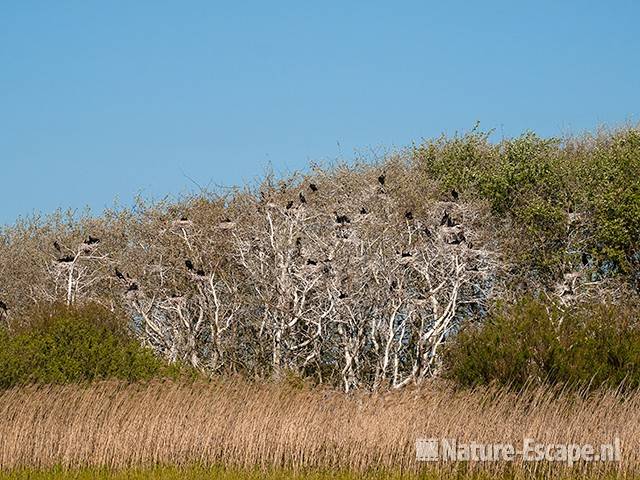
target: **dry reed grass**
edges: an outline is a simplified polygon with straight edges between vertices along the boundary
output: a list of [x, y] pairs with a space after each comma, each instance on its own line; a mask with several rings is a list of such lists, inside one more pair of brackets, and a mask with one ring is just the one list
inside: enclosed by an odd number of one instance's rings
[[[348, 395], [328, 389], [311, 389], [271, 384], [253, 384], [241, 380], [202, 384], [163, 382], [129, 385], [112, 381], [84, 386], [75, 385], [19, 388], [0, 392], [0, 469], [68, 467], [73, 468], [93, 467], [122, 468], [161, 465], [222, 465], [252, 469], [326, 469], [361, 472], [374, 469], [408, 473], [427, 469], [445, 474], [459, 472], [459, 464], [418, 464], [415, 460], [415, 439], [424, 436], [490, 443], [505, 442], [520, 444], [525, 436], [547, 443], [609, 443], [616, 435], [622, 442], [622, 462], [573, 466], [571, 474], [628, 476], [640, 470], [640, 392], [622, 397], [614, 392], [597, 392], [586, 397], [540, 388], [518, 394], [496, 389], [458, 391], [441, 384], [389, 393]], [[503, 474], [557, 476], [568, 474], [565, 466], [536, 463], [487, 463], [463, 465], [466, 472]]]

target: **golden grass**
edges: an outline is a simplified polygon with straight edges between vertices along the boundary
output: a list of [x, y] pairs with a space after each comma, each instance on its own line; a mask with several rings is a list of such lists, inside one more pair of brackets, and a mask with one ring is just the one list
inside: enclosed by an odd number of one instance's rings
[[[640, 392], [621, 397], [614, 392], [597, 392], [585, 398], [541, 388], [518, 394], [494, 389], [461, 392], [440, 384], [388, 393], [347, 395], [329, 389], [309, 389], [270, 384], [253, 384], [241, 381], [200, 384], [165, 382], [129, 385], [112, 381], [85, 386], [56, 386], [19, 388], [0, 392], [0, 470], [25, 468], [48, 469], [55, 467], [119, 469], [156, 466], [223, 465], [231, 468], [302, 471], [392, 471], [398, 473], [437, 473], [453, 477], [465, 473], [506, 475], [524, 478], [534, 473], [544, 476], [604, 475], [629, 476], [640, 471]], [[520, 444], [525, 436], [547, 443], [609, 444], [616, 435], [622, 442], [622, 461], [578, 465], [569, 470], [563, 464], [527, 463], [427, 464], [415, 462], [415, 439], [421, 437], [454, 438], [462, 441]]]

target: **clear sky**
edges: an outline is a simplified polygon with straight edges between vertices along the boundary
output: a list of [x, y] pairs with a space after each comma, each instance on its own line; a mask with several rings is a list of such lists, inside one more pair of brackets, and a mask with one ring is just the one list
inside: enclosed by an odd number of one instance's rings
[[192, 1], [2, 0], [0, 4], [0, 223], [12, 223], [20, 215], [88, 205], [98, 212], [117, 198], [126, 206], [138, 192], [151, 199], [188, 192], [198, 185], [232, 185], [254, 180], [270, 166], [279, 174], [302, 168], [311, 160], [351, 159], [356, 153], [403, 146], [426, 137], [469, 130], [476, 122], [505, 136], [515, 136], [528, 128], [546, 136], [640, 121], [640, 1], [403, 1], [243, 2]]

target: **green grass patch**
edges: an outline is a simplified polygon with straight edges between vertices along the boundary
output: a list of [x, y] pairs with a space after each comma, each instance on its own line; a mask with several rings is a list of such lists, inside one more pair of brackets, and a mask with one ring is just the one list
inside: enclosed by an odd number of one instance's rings
[[[445, 471], [435, 468], [426, 468], [422, 473], [373, 472], [363, 473], [332, 471], [319, 471], [297, 472], [285, 470], [274, 470], [270, 471], [258, 470], [234, 469], [218, 467], [192, 467], [158, 467], [112, 471], [104, 469], [65, 470], [61, 469], [41, 470], [18, 470], [10, 472], [0, 472], [0, 480], [206, 480], [365, 480], [516, 480], [549, 478], [548, 473], [537, 476], [520, 469], [497, 474], [481, 470], [469, 471], [465, 468], [455, 468]], [[573, 475], [568, 473], [551, 476], [563, 480], [581, 480], [622, 478], [614, 475], [586, 474]], [[630, 475], [624, 478], [639, 478]]]

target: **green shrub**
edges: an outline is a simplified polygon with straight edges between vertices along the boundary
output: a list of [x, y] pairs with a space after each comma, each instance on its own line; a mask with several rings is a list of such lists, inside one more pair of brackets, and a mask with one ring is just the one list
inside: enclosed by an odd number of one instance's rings
[[456, 188], [465, 199], [480, 198], [489, 202], [508, 248], [507, 254], [524, 276], [532, 272], [550, 280], [560, 278], [566, 265], [579, 265], [577, 252], [587, 254], [593, 261], [592, 267], [602, 274], [626, 274], [631, 281], [640, 277], [640, 130], [631, 128], [609, 133], [575, 139], [543, 139], [531, 133], [495, 144], [489, 143], [489, 135], [481, 133], [477, 128], [465, 136], [428, 142], [413, 149], [413, 157], [420, 181], [437, 180], [444, 192]]
[[124, 322], [111, 312], [98, 306], [71, 308], [56, 305], [32, 311], [24, 325], [15, 333], [0, 329], [0, 388], [31, 383], [59, 383], [80, 382], [111, 378], [133, 381], [160, 376], [175, 376], [180, 374], [181, 367], [167, 365], [129, 336]]
[[465, 328], [450, 342], [443, 354], [445, 375], [465, 387], [495, 383], [520, 388], [527, 384], [566, 384], [581, 388], [605, 386], [632, 388], [640, 387], [640, 325], [638, 321], [640, 310], [636, 307], [600, 304], [580, 306], [565, 311], [554, 305], [550, 305], [537, 300], [525, 299], [515, 305], [498, 307], [481, 325]]

